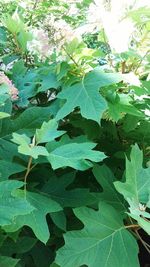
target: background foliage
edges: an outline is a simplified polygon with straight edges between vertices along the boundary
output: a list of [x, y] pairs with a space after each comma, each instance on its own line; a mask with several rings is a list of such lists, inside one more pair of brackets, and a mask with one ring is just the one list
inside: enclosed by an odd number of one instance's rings
[[150, 7], [148, 1], [119, 1], [117, 7], [114, 0], [110, 1], [85, 0], [79, 1], [39, 1], [6, 0], [0, 2], [0, 174], [0, 267], [7, 267], [77, 267], [81, 266], [98, 267], [142, 267], [149, 266], [148, 257], [150, 246], [147, 241], [150, 233], [150, 174], [149, 169], [150, 161], [149, 157], [150, 153], [149, 135], [150, 129], [149, 119], [150, 57], [149, 50], [150, 18]]

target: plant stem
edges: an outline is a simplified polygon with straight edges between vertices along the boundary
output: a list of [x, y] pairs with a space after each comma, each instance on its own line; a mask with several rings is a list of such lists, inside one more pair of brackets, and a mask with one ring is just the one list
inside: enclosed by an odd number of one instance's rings
[[126, 229], [131, 228], [139, 228], [139, 225], [137, 224], [133, 224], [125, 226]]
[[123, 75], [125, 73], [126, 65], [126, 61], [123, 61], [121, 64], [121, 71]]
[[150, 249], [148, 247], [149, 245], [143, 240], [138, 232], [138, 230], [135, 230], [137, 236], [145, 248], [148, 252], [150, 255]]
[[27, 178], [32, 168], [31, 166], [32, 162], [32, 157], [30, 156], [28, 163], [26, 172], [24, 178], [24, 184], [25, 182], [24, 187], [25, 194], [26, 194], [27, 186]]
[[139, 63], [134, 71], [135, 75], [137, 75], [137, 71], [139, 68], [144, 59], [147, 55], [149, 52], [150, 54], [150, 50], [149, 49], [141, 59]]
[[67, 55], [74, 63], [77, 67], [80, 67], [73, 57], [72, 58], [72, 54], [71, 56], [67, 51], [64, 46], [62, 47], [65, 52]]

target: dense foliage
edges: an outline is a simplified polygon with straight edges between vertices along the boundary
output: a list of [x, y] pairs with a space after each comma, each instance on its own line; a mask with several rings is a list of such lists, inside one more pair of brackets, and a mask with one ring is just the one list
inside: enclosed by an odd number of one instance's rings
[[145, 267], [147, 260], [142, 264], [141, 253], [150, 253], [150, 246], [147, 241], [150, 230], [150, 174], [149, 170], [150, 162], [150, 146], [149, 141], [150, 125], [149, 121], [150, 69], [149, 39], [150, 31], [150, 9], [144, 1], [119, 1], [118, 7], [114, 6], [115, 1], [94, 1], [90, 0], [76, 1], [24, 1], [0, 1], [0, 172], [0, 267], [78, 267], [82, 266], [97, 267]]

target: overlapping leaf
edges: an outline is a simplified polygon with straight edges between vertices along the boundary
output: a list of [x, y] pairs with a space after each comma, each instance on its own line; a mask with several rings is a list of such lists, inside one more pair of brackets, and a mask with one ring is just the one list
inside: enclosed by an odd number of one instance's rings
[[89, 161], [97, 162], [101, 161], [106, 157], [104, 153], [97, 151], [93, 150], [93, 149], [96, 145], [95, 143], [89, 142], [79, 143], [75, 142], [71, 142], [64, 144], [60, 141], [60, 142], [47, 143], [46, 147], [49, 153], [48, 159], [51, 164], [53, 169], [55, 169], [68, 166], [79, 170], [85, 170], [93, 166], [92, 162]]
[[59, 131], [57, 130], [58, 126], [58, 124], [54, 119], [47, 122], [43, 122], [42, 126], [41, 127], [41, 128], [36, 130], [36, 140], [37, 144], [42, 143], [49, 142], [60, 136], [66, 132], [64, 131]]
[[26, 167], [17, 163], [4, 160], [0, 160], [0, 181], [2, 181], [8, 179], [10, 175], [24, 171], [26, 168]]
[[[29, 214], [25, 216], [19, 216], [15, 218], [13, 223], [9, 226], [5, 227], [6, 232], [14, 232], [16, 231], [25, 225], [29, 226], [31, 228], [38, 239], [45, 243], [48, 241], [49, 237], [49, 231], [46, 219], [46, 215], [49, 213], [60, 211], [62, 209], [60, 205], [49, 197], [46, 196], [41, 194], [36, 193], [26, 192], [26, 198], [29, 203], [34, 207], [34, 210]], [[15, 194], [21, 197], [23, 197], [23, 193], [19, 191]]]
[[2, 181], [4, 182], [0, 182], [0, 225], [3, 226], [11, 224], [15, 217], [19, 215], [24, 215], [28, 214], [34, 210], [34, 208], [23, 196], [22, 198], [18, 196], [14, 195], [16, 189], [22, 187], [23, 185], [23, 183], [18, 181]]
[[13, 133], [13, 137], [12, 141], [18, 144], [19, 145], [18, 150], [19, 153], [30, 156], [36, 159], [37, 159], [39, 155], [46, 156], [48, 156], [49, 155], [45, 147], [41, 146], [35, 146], [31, 144], [31, 142], [30, 138], [25, 135], [21, 135], [16, 133]]
[[42, 191], [43, 192], [49, 195], [49, 197], [50, 197], [57, 202], [63, 207], [78, 207], [86, 205], [89, 205], [95, 202], [96, 200], [95, 196], [90, 193], [89, 190], [90, 189], [81, 188], [77, 188], [69, 190], [69, 189], [66, 188], [73, 182], [75, 177], [75, 173], [74, 172], [68, 173], [60, 177], [50, 174], [48, 182], [43, 186]]
[[99, 194], [98, 195], [98, 199], [107, 203], [115, 207], [116, 209], [124, 212], [126, 209], [125, 202], [123, 198], [116, 190], [113, 184], [113, 183], [115, 180], [115, 178], [113, 174], [109, 168], [105, 165], [101, 166], [97, 165], [94, 165], [93, 172], [94, 175], [99, 184], [103, 187], [103, 192]]

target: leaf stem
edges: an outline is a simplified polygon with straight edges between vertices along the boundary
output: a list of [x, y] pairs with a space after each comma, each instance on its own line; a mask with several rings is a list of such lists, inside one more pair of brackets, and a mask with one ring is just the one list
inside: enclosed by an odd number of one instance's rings
[[67, 55], [74, 63], [77, 67], [80, 67], [78, 64], [72, 56], [72, 55], [69, 54], [67, 50], [66, 50], [64, 46], [62, 46], [63, 49]]
[[147, 55], [150, 51], [149, 49], [141, 59], [139, 62], [139, 63], [134, 71], [135, 75], [137, 75], [137, 72], [141, 64]]

